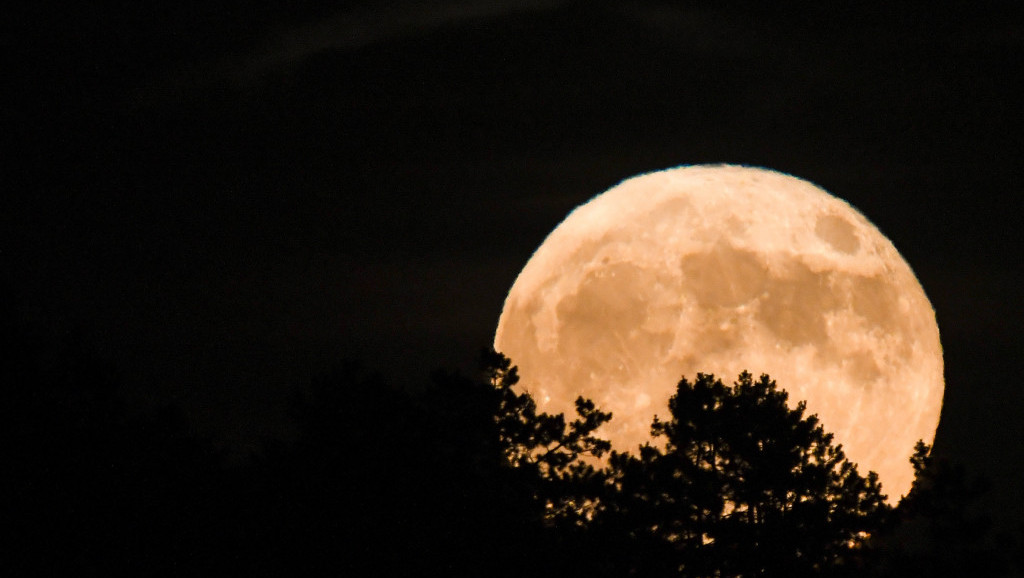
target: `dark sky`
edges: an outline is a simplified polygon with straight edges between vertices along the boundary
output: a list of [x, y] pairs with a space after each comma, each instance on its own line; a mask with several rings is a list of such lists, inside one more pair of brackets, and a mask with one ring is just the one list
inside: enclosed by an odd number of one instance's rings
[[935, 307], [946, 355], [947, 391], [936, 448], [995, 478], [996, 497], [1024, 514], [1024, 388], [1020, 388], [1024, 291], [1020, 184], [1024, 114], [1016, 87], [1024, 84], [1024, 17], [1012, 3], [934, 2], [923, 12], [880, 2], [757, 1], [683, 2], [626, 1], [296, 2], [226, 0], [132, 3], [103, 0], [71, 10], [55, 3], [27, 3], [6, 22], [3, 139], [17, 151], [4, 159], [0, 257], [4, 276], [35, 323], [80, 336], [120, 369], [127, 397], [140, 406], [172, 402], [187, 408], [198, 426], [241, 446], [282, 428], [288, 391], [345, 358], [358, 359], [397, 382], [421, 382], [434, 367], [467, 368], [492, 337], [505, 294], [531, 253], [572, 208], [630, 175], [683, 164], [723, 162], [765, 166], [810, 180], [856, 206], [888, 236], [912, 266]]

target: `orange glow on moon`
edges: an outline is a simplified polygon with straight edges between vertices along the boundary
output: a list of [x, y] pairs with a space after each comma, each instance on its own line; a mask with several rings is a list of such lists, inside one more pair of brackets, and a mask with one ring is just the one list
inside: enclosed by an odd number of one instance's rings
[[619, 451], [632, 450], [647, 440], [653, 415], [667, 416], [667, 401], [680, 377], [712, 372], [729, 383], [742, 370], [770, 374], [795, 402], [803, 399], [863, 473], [876, 471], [891, 502], [908, 492], [914, 475], [908, 459], [918, 438], [931, 444], [937, 427], [944, 389], [942, 352], [934, 312], [914, 274], [887, 238], [853, 207], [805, 181], [769, 170], [736, 166], [689, 166], [633, 177], [577, 208], [550, 234], [516, 279], [503, 308], [493, 344], [519, 366], [523, 384], [543, 411], [572, 413], [576, 395], [589, 397], [614, 417], [601, 431]]

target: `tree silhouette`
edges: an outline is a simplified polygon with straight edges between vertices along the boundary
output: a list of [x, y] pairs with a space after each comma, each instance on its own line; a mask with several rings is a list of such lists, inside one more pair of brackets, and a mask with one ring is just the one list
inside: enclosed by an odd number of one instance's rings
[[563, 416], [538, 412], [531, 396], [513, 389], [519, 377], [507, 358], [490, 350], [482, 356], [480, 375], [474, 378], [438, 371], [422, 391], [401, 391], [351, 364], [318, 381], [295, 405], [299, 439], [269, 450], [264, 462], [266, 486], [254, 500], [272, 505], [254, 521], [262, 554], [258, 567], [263, 571], [300, 572], [343, 571], [350, 575], [418, 575], [433, 568], [449, 576], [506, 576], [545, 575], [550, 568], [539, 561], [557, 559], [558, 525], [579, 515], [577, 506], [602, 479], [596, 470], [578, 459], [585, 455], [600, 456], [609, 446], [592, 432], [610, 417], [585, 400], [578, 400], [578, 417], [567, 424]]
[[897, 522], [879, 539], [879, 547], [872, 563], [873, 575], [889, 577], [951, 575], [1005, 576], [1011, 574], [1012, 561], [1012, 545], [1013, 537], [996, 535], [992, 520], [978, 510], [978, 500], [990, 490], [990, 484], [985, 478], [970, 474], [964, 466], [933, 456], [929, 445], [919, 440], [910, 459], [915, 471], [915, 479], [910, 491], [897, 506]]
[[513, 388], [519, 381], [517, 370], [506, 356], [493, 351], [485, 351], [482, 360], [484, 374], [498, 399], [496, 417], [499, 437], [506, 459], [519, 474], [539, 482], [533, 496], [545, 509], [546, 520], [580, 525], [592, 510], [595, 490], [603, 484], [603, 476], [590, 463], [581, 459], [585, 456], [600, 458], [610, 449], [610, 443], [594, 435], [595, 431], [612, 417], [611, 413], [599, 411], [593, 402], [580, 396], [575, 401], [576, 419], [567, 424], [563, 414], [537, 413], [535, 402], [527, 392], [517, 393]]
[[223, 508], [223, 458], [209, 443], [192, 432], [183, 414], [170, 408], [147, 412], [127, 412], [120, 399], [118, 373], [72, 332], [54, 336], [25, 321], [10, 299], [0, 299], [0, 383], [4, 383], [4, 457], [2, 471], [6, 491], [2, 495], [5, 528], [9, 537], [4, 544], [4, 568], [18, 576], [73, 574], [144, 575], [224, 574], [225, 552], [231, 551], [224, 530], [234, 522]]
[[438, 372], [420, 388], [398, 389], [355, 364], [344, 364], [295, 396], [295, 436], [268, 440], [263, 451], [231, 466], [209, 440], [196, 436], [181, 411], [131, 412], [122, 407], [117, 372], [76, 339], [61, 341], [33, 329], [4, 299], [0, 301], [0, 381], [6, 385], [5, 523], [13, 531], [4, 565], [20, 576], [78, 573], [220, 576], [338, 575], [555, 576], [916, 576], [948, 573], [998, 575], [1007, 568], [984, 518], [974, 513], [973, 502], [984, 488], [959, 468], [931, 457], [928, 447], [920, 443], [912, 457], [918, 480], [893, 516], [872, 473], [863, 478], [804, 405], [787, 406], [787, 396], [766, 375], [757, 380], [744, 372], [731, 388], [708, 374], [680, 382], [668, 406], [669, 416], [651, 427], [657, 443], [601, 461], [611, 448], [598, 431], [612, 416], [580, 397], [574, 416], [545, 414], [518, 385], [518, 372], [509, 359], [491, 349], [484, 352], [477, 376]]
[[601, 497], [595, 524], [604, 541], [622, 543], [626, 554], [606, 561], [611, 574], [702, 576], [801, 576], [832, 575], [855, 570], [867, 536], [879, 528], [889, 512], [875, 473], [862, 477], [814, 416], [805, 416], [804, 402], [788, 408], [786, 393], [764, 374], [756, 381], [745, 371], [731, 388], [713, 376], [699, 373], [695, 382], [682, 379], [669, 402], [670, 420], [653, 422], [652, 433], [660, 445], [644, 445], [636, 456], [626, 453], [612, 453], [609, 488]]

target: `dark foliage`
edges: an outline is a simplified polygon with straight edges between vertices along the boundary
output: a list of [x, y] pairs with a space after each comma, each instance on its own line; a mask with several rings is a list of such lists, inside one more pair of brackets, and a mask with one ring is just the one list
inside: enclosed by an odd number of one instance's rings
[[805, 416], [803, 402], [790, 409], [786, 395], [765, 375], [756, 381], [745, 371], [731, 388], [710, 375], [698, 374], [696, 381], [681, 380], [669, 404], [670, 420], [653, 422], [652, 433], [659, 445], [645, 445], [638, 456], [615, 453], [611, 459], [611, 489], [602, 498], [597, 530], [622, 546], [608, 565], [619, 565], [613, 574], [701, 576], [803, 576], [834, 575], [856, 570], [867, 536], [879, 528], [889, 512], [874, 473], [863, 478], [813, 416]]
[[915, 471], [915, 480], [910, 491], [901, 501], [897, 509], [898, 522], [877, 540], [878, 546], [871, 563], [873, 575], [890, 577], [919, 576], [1012, 576], [1014, 541], [1019, 543], [1020, 533], [1015, 537], [995, 530], [992, 520], [978, 510], [978, 500], [989, 490], [990, 484], [983, 478], [969, 474], [963, 466], [931, 455], [931, 447], [919, 440], [910, 459]]
[[[896, 528], [885, 527], [887, 511], [874, 476], [861, 477], [802, 404], [789, 409], [786, 396], [766, 376], [756, 381], [744, 372], [732, 388], [705, 374], [679, 384], [668, 419], [652, 425], [659, 444], [602, 461], [610, 446], [594, 434], [611, 416], [579, 398], [574, 418], [539, 413], [531, 397], [516, 387], [518, 375], [508, 359], [492, 350], [484, 353], [481, 373], [475, 377], [439, 372], [421, 390], [399, 391], [351, 363], [305, 388], [294, 404], [297, 437], [267, 442], [263, 452], [237, 463], [226, 460], [173, 409], [137, 415], [121, 406], [116, 372], [74, 339], [58, 339], [32, 329], [10, 308], [0, 311], [0, 381], [6, 385], [4, 478], [5, 568], [20, 576], [69, 574], [239, 576], [321, 575], [368, 576], [672, 576], [937, 575], [937, 569], [954, 568], [963, 575], [985, 563], [985, 576], [1006, 568], [992, 552], [985, 522], [966, 507], [978, 489], [961, 470], [932, 461], [924, 445], [914, 455], [919, 479], [892, 519]], [[911, 547], [911, 534], [926, 546]]]
[[232, 519], [222, 500], [226, 470], [220, 455], [205, 441], [190, 432], [182, 415], [170, 409], [146, 415], [129, 415], [118, 402], [116, 373], [73, 338], [51, 339], [22, 323], [8, 309], [0, 323], [0, 383], [5, 385], [3, 478], [6, 486], [2, 496], [5, 528], [4, 568], [13, 575], [63, 575], [82, 572], [111, 575], [177, 575], [222, 570]]

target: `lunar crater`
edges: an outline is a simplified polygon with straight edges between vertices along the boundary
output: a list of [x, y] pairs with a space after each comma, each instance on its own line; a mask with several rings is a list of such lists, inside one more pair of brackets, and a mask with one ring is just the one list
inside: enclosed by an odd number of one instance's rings
[[842, 253], [849, 254], [856, 254], [860, 247], [860, 242], [855, 232], [854, 225], [844, 218], [834, 215], [824, 215], [817, 217], [815, 225], [815, 234], [833, 249]]

